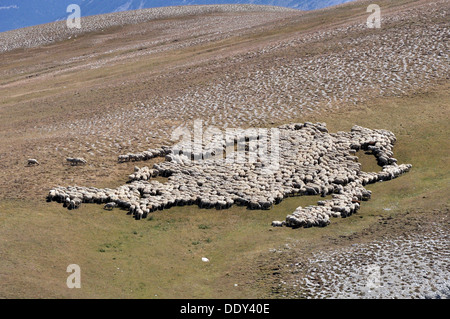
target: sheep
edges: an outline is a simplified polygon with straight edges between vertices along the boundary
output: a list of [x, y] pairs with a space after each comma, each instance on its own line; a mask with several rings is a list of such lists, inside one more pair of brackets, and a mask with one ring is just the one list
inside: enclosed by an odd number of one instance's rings
[[69, 210], [76, 209], [77, 209], [81, 206], [82, 200], [78, 198], [74, 198], [73, 200], [69, 200], [68, 205], [67, 205]]
[[114, 202], [110, 202], [108, 203], [104, 206], [105, 211], [106, 210], [111, 210], [116, 207], [117, 207], [117, 204]]
[[119, 155], [118, 160], [119, 163], [129, 162], [130, 160], [130, 156], [128, 155]]
[[27, 164], [28, 162], [28, 166], [40, 165], [40, 163], [35, 159], [28, 159]]
[[273, 227], [281, 227], [285, 226], [286, 222], [282, 221], [284, 222], [278, 221], [273, 221], [272, 224]]

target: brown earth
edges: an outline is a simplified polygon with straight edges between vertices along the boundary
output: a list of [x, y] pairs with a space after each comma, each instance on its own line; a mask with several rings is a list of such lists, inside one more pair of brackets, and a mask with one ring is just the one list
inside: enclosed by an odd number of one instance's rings
[[[449, 158], [448, 1], [378, 1], [382, 9], [382, 28], [377, 30], [365, 28], [367, 0], [313, 12], [237, 11], [173, 17], [88, 32], [57, 42], [33, 48], [21, 48], [1, 53], [0, 70], [0, 297], [63, 298], [83, 297], [162, 298], [211, 298], [296, 297], [292, 291], [285, 292], [279, 282], [292, 280], [292, 273], [284, 265], [305, 260], [315, 251], [339, 248], [416, 230], [420, 226], [425, 233], [429, 223], [441, 219], [448, 224]], [[297, 198], [288, 199], [269, 212], [251, 212], [238, 208], [222, 211], [205, 211], [194, 207], [174, 208], [167, 212], [156, 213], [147, 221], [136, 222], [123, 211], [104, 212], [98, 205], [85, 205], [78, 211], [69, 212], [57, 204], [44, 202], [51, 187], [74, 185], [112, 188], [122, 184], [133, 170], [134, 163], [117, 164], [117, 155], [170, 144], [170, 133], [181, 124], [192, 126], [193, 119], [203, 119], [205, 124], [220, 127], [269, 127], [285, 123], [312, 121], [326, 122], [330, 131], [349, 130], [354, 124], [391, 130], [399, 138], [394, 153], [400, 163], [413, 163], [413, 171], [396, 180], [371, 186], [374, 198], [363, 204], [358, 215], [335, 221], [324, 229], [271, 229], [271, 220], [283, 219], [304, 201], [316, 200]], [[71, 290], [66, 287], [67, 264], [79, 263], [83, 273], [83, 289]], [[89, 165], [73, 167], [64, 162], [68, 156], [85, 158]], [[36, 158], [41, 165], [28, 168], [27, 158]], [[365, 166], [376, 169], [371, 160], [361, 159]], [[203, 255], [212, 261], [208, 264], [200, 263]], [[273, 250], [287, 251], [274, 257]]]

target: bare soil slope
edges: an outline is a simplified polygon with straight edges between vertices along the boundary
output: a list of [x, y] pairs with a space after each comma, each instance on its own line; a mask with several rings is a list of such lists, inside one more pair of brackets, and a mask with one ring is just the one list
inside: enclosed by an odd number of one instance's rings
[[[53, 28], [0, 34], [1, 44], [9, 43], [0, 55], [0, 297], [267, 297], [280, 296], [280, 281], [295, 280], [290, 272], [274, 271], [275, 265], [285, 266], [290, 258], [303, 258], [324, 247], [340, 247], [385, 236], [376, 226], [381, 218], [392, 217], [400, 226], [408, 220], [407, 211], [414, 211], [419, 220], [434, 222], [436, 210], [440, 212], [441, 223], [448, 224], [449, 159], [448, 154], [449, 111], [448, 2], [439, 0], [417, 1], [378, 1], [382, 9], [382, 29], [368, 29], [366, 25], [368, 1], [363, 1], [307, 13], [289, 10], [253, 8], [204, 10], [133, 20], [137, 13], [124, 23], [121, 16], [95, 17], [85, 22], [88, 29], [76, 34], [56, 32], [51, 41], [36, 39], [36, 33], [51, 34]], [[219, 127], [269, 127], [286, 123], [310, 121], [327, 122], [330, 131], [348, 130], [354, 125], [392, 130], [397, 136], [396, 157], [402, 162], [414, 164], [411, 173], [392, 182], [373, 186], [373, 198], [357, 215], [339, 221], [325, 229], [291, 230], [269, 228], [271, 220], [284, 218], [296, 207], [314, 199], [293, 198], [266, 212], [251, 212], [238, 208], [218, 212], [193, 208], [174, 208], [167, 212], [156, 213], [149, 221], [134, 222], [122, 211], [105, 212], [98, 206], [85, 205], [80, 211], [68, 212], [59, 205], [45, 203], [45, 196], [51, 187], [73, 185], [115, 187], [122, 184], [135, 164], [117, 164], [117, 155], [169, 144], [171, 132], [180, 125], [192, 126], [193, 119], [202, 119], [204, 124]], [[82, 290], [69, 290], [66, 286], [66, 266], [73, 263], [80, 264], [84, 275]], [[85, 157], [89, 165], [72, 168], [64, 162], [69, 157]], [[271, 249], [281, 249], [294, 241], [297, 251], [272, 256]], [[306, 296], [289, 286], [285, 296]], [[27, 158], [36, 158], [41, 165], [27, 168]], [[112, 17], [120, 22], [102, 25]], [[212, 261], [202, 265], [204, 255]], [[395, 234], [399, 229], [386, 227]]]

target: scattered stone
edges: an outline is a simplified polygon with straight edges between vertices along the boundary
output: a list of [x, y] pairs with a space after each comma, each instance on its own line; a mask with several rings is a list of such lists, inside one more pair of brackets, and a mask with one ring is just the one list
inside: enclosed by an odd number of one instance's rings
[[[319, 201], [317, 206], [299, 207], [282, 222], [274, 222], [273, 226], [302, 227], [323, 227], [329, 225], [331, 217], [347, 217], [357, 212], [361, 202], [370, 199], [372, 193], [363, 186], [367, 184], [394, 179], [411, 169], [411, 165], [392, 162], [388, 164], [393, 155], [392, 151], [396, 138], [392, 132], [384, 130], [376, 130], [355, 126], [348, 132], [328, 133], [325, 123], [298, 123], [278, 127], [279, 131], [279, 150], [272, 153], [270, 146], [266, 148], [267, 153], [262, 154], [252, 141], [257, 140], [256, 136], [250, 134], [244, 138], [248, 144], [244, 153], [247, 160], [227, 161], [228, 158], [235, 158], [235, 150], [226, 152], [226, 146], [238, 142], [239, 138], [229, 139], [219, 145], [226, 154], [225, 158], [217, 159], [211, 155], [212, 145], [204, 145], [202, 152], [182, 153], [183, 148], [180, 144], [155, 150], [150, 150], [137, 154], [135, 158], [144, 161], [153, 158], [157, 155], [165, 158], [165, 162], [154, 164], [152, 169], [145, 167], [136, 167], [127, 184], [114, 189], [101, 189], [90, 187], [56, 187], [49, 192], [48, 201], [64, 202], [69, 209], [78, 208], [81, 202], [102, 204], [107, 203], [115, 203], [119, 207], [126, 209], [137, 219], [146, 218], [149, 213], [174, 206], [197, 205], [202, 208], [226, 209], [234, 205], [246, 206], [250, 209], [269, 209], [287, 197], [319, 194], [323, 196], [332, 195], [331, 199]], [[350, 150], [356, 148], [370, 151], [378, 160], [381, 156], [389, 161], [379, 161], [384, 164], [380, 172], [362, 172], [360, 164], [350, 155]], [[167, 177], [167, 182], [163, 183], [152, 179], [157, 176]], [[70, 204], [75, 197], [78, 202]]]

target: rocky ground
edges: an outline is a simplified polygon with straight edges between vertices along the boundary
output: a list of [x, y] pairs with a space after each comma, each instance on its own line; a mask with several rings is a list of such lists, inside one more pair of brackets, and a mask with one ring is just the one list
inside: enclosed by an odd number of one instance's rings
[[[344, 238], [320, 252], [314, 252], [310, 258], [294, 257], [289, 258], [289, 263], [282, 266], [284, 276], [277, 290], [283, 297], [292, 298], [377, 298], [390, 299], [395, 298], [408, 299], [413, 298], [450, 299], [450, 254], [449, 233], [450, 227], [448, 211], [433, 211], [434, 220], [426, 218], [423, 213], [417, 212], [408, 213], [397, 216], [395, 220], [391, 217], [381, 219], [378, 226], [348, 238]], [[294, 244], [285, 250], [273, 250], [273, 254], [289, 255], [291, 251], [295, 251]], [[392, 234], [383, 236], [375, 240], [370, 238], [377, 232], [386, 234], [390, 230]], [[345, 242], [359, 238], [361, 242], [356, 244], [345, 244]]]
[[[399, 12], [387, 13], [383, 16], [383, 31], [368, 33], [365, 21], [354, 22], [325, 31], [319, 30], [272, 42], [263, 46], [216, 61], [183, 69], [171, 70], [160, 77], [167, 79], [172, 78], [200, 79], [205, 71], [218, 74], [212, 82], [191, 87], [178, 86], [176, 92], [168, 94], [151, 94], [151, 98], [133, 101], [133, 107], [123, 110], [114, 110], [91, 117], [53, 125], [38, 125], [34, 130], [36, 134], [48, 134], [62, 131], [75, 141], [71, 145], [58, 149], [63, 153], [74, 149], [97, 156], [122, 148], [138, 151], [146, 148], [150, 144], [169, 139], [172, 132], [181, 124], [192, 124], [185, 121], [203, 118], [205, 126], [229, 127], [266, 126], [276, 122], [285, 122], [292, 118], [319, 111], [333, 110], [354, 105], [381, 96], [402, 96], [431, 85], [448, 76], [449, 71], [448, 42], [448, 27], [444, 21], [446, 12], [440, 9], [444, 4], [438, 1], [417, 6], [412, 9]], [[261, 15], [246, 17], [203, 17], [199, 19], [159, 25], [158, 30], [170, 29], [170, 36], [163, 35], [149, 42], [139, 44], [144, 50], [101, 60], [83, 67], [97, 68], [109, 64], [166, 51], [178, 49], [231, 37], [260, 25]], [[295, 22], [305, 19], [300, 13], [296, 15], [290, 11], [272, 13], [263, 12], [264, 21], [279, 21], [290, 16]], [[161, 45], [165, 41], [178, 38], [179, 42]], [[85, 143], [89, 136], [96, 136], [96, 142]], [[136, 49], [134, 44], [120, 49], [127, 50]], [[172, 120], [165, 125], [157, 125], [168, 118]], [[204, 24], [211, 25], [206, 35]], [[152, 130], [141, 130], [145, 125]]]

